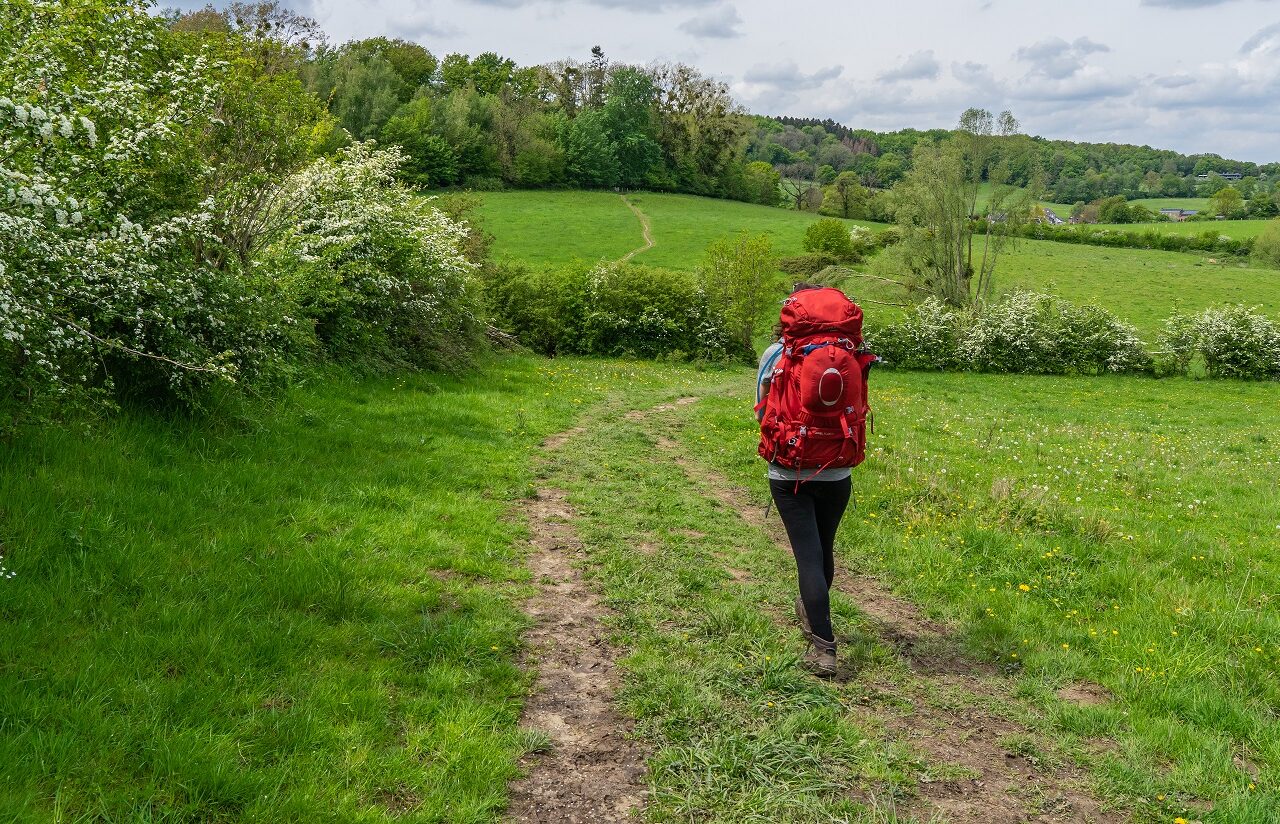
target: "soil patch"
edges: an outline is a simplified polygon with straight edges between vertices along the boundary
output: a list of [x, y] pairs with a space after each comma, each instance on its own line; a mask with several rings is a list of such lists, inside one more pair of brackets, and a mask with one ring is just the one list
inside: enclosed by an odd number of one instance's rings
[[[551, 743], [547, 751], [529, 756], [523, 761], [529, 775], [513, 784], [507, 820], [514, 822], [582, 824], [626, 822], [642, 804], [646, 793], [644, 758], [629, 735], [632, 724], [614, 708], [613, 698], [619, 683], [615, 667], [616, 654], [598, 617], [604, 608], [574, 563], [584, 550], [572, 523], [576, 514], [559, 489], [542, 488], [526, 506], [532, 549], [527, 564], [540, 590], [525, 606], [534, 623], [526, 634], [525, 666], [537, 669], [536, 689], [524, 706], [522, 726], [546, 733]], [[547, 445], [563, 443], [566, 439], [548, 439]]]
[[1065, 701], [1084, 706], [1095, 706], [1107, 703], [1113, 698], [1112, 693], [1102, 685], [1090, 682], [1078, 682], [1062, 688], [1057, 693], [1058, 697]]

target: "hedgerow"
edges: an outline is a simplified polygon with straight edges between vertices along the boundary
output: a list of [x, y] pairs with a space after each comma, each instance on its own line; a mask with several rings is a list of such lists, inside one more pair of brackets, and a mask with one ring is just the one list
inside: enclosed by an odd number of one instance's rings
[[1151, 360], [1133, 328], [1096, 306], [1078, 307], [1057, 297], [1018, 291], [990, 305], [969, 310], [955, 310], [933, 297], [914, 308], [902, 322], [870, 331], [868, 344], [891, 365], [919, 369], [951, 369], [991, 372], [1053, 374], [1090, 374], [1144, 372], [1151, 368]]
[[[84, 0], [72, 3], [8, 0], [0, 10], [0, 282], [0, 426], [75, 406], [109, 405], [123, 396], [198, 404], [216, 387], [256, 390], [278, 386], [301, 366], [323, 358], [374, 366], [442, 367], [465, 364], [484, 339], [467, 229], [395, 181], [403, 156], [362, 143], [310, 163], [333, 129], [322, 109], [298, 83], [253, 62], [256, 49], [227, 40], [204, 42], [174, 35], [137, 0]], [[268, 89], [277, 110], [262, 118], [246, 100], [246, 89]]]
[[698, 280], [688, 273], [633, 264], [613, 263], [590, 267], [574, 266], [536, 270], [514, 265], [497, 266], [487, 282], [486, 295], [494, 323], [537, 352], [550, 355], [574, 354], [614, 356], [671, 357], [698, 360], [728, 360], [740, 355], [724, 317], [713, 309]]
[[[1230, 238], [1213, 228], [1194, 235], [1182, 235], [1153, 229], [1139, 230], [1104, 229], [1084, 224], [1059, 226], [1037, 223], [1031, 223], [1016, 228], [1016, 234], [1023, 238], [1118, 248], [1128, 248], [1186, 252], [1202, 252], [1225, 256], [1249, 256], [1256, 241], [1252, 238]], [[976, 231], [986, 231], [989, 227], [985, 220], [975, 223]]]
[[1196, 314], [1176, 314], [1167, 320], [1159, 339], [1165, 371], [1188, 375], [1200, 363], [1209, 377], [1253, 379], [1280, 379], [1280, 326], [1256, 310], [1245, 306], [1237, 305], [1206, 309]]

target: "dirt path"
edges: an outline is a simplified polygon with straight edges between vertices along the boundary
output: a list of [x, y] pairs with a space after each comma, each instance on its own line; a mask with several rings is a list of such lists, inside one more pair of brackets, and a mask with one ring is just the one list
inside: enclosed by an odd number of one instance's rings
[[[525, 606], [535, 623], [525, 636], [528, 649], [524, 665], [538, 669], [536, 688], [524, 707], [522, 726], [548, 735], [550, 748], [525, 760], [528, 776], [512, 785], [508, 817], [510, 822], [582, 824], [624, 822], [642, 805], [645, 792], [644, 757], [629, 736], [631, 725], [614, 707], [613, 698], [619, 682], [613, 667], [617, 652], [610, 647], [598, 616], [604, 608], [575, 565], [584, 550], [572, 523], [576, 515], [559, 489], [543, 487], [526, 507], [532, 551], [527, 562], [539, 591]], [[542, 448], [554, 451], [583, 431], [576, 428], [547, 439]]]
[[654, 247], [655, 244], [652, 237], [650, 220], [641, 210], [629, 201], [625, 195], [620, 195], [621, 199], [636, 216], [640, 222], [642, 227], [642, 234], [645, 245], [629, 252], [618, 260], [621, 262], [628, 262], [636, 255], [649, 249]]
[[[949, 626], [934, 622], [872, 577], [842, 573], [837, 588], [869, 618], [879, 641], [897, 651], [910, 670], [906, 680], [879, 683], [844, 672], [842, 680], [858, 688], [849, 708], [891, 739], [906, 742], [933, 764], [962, 777], [920, 782], [915, 798], [891, 803], [897, 816], [964, 824], [1123, 822], [1127, 817], [1107, 809], [1087, 791], [1084, 771], [1051, 753], [1054, 749], [1028, 728], [989, 708], [1014, 701], [995, 668], [964, 656]], [[509, 821], [577, 824], [629, 822], [645, 803], [644, 754], [630, 737], [631, 724], [612, 704], [619, 680], [613, 666], [618, 652], [610, 647], [599, 617], [603, 606], [576, 566], [584, 550], [573, 525], [576, 514], [561, 491], [544, 485], [526, 508], [533, 548], [528, 563], [540, 591], [526, 605], [536, 624], [527, 634], [526, 666], [538, 669], [537, 688], [526, 704], [521, 725], [549, 736], [550, 748], [525, 760], [530, 775], [512, 785]], [[769, 535], [782, 552], [790, 551], [780, 520], [766, 515], [741, 489], [712, 468], [689, 459], [672, 436], [670, 413], [698, 399], [683, 397], [650, 409], [625, 412], [623, 418], [642, 424], [658, 448], [683, 470], [694, 488]], [[579, 427], [548, 438], [542, 448], [550, 452], [587, 432]], [[1083, 684], [1076, 692], [1091, 702], [1100, 696]]]
[[[1052, 749], [1026, 728], [985, 708], [990, 703], [1012, 701], [1007, 685], [999, 682], [992, 667], [968, 658], [959, 650], [950, 628], [928, 619], [913, 604], [896, 597], [873, 577], [841, 573], [836, 587], [873, 621], [879, 640], [896, 650], [913, 671], [908, 684], [868, 684], [867, 700], [859, 712], [926, 756], [931, 762], [955, 766], [975, 777], [920, 783], [917, 795], [898, 812], [928, 820], [938, 814], [953, 824], [1014, 824], [1018, 822], [1123, 822], [1127, 817], [1108, 810], [1086, 790], [1086, 777], [1079, 768], [1042, 755]], [[686, 458], [677, 443], [654, 428], [651, 432], [658, 447], [671, 456], [695, 486], [756, 527], [765, 531], [784, 553], [791, 551], [779, 519], [770, 519], [741, 489], [711, 468]], [[633, 413], [633, 421], [674, 409], [669, 404], [644, 413]], [[1035, 745], [1008, 747], [1003, 742], [1028, 741]], [[910, 711], [900, 709], [903, 700], [910, 702]]]

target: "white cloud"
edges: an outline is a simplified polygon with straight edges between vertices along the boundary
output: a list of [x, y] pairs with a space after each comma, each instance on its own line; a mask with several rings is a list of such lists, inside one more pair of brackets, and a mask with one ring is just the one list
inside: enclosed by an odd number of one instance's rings
[[937, 78], [940, 72], [940, 66], [932, 50], [917, 51], [909, 56], [898, 66], [877, 75], [877, 79], [884, 82], [896, 82], [916, 80], [933, 80]]
[[680, 24], [680, 29], [696, 37], [727, 39], [741, 37], [742, 33], [738, 28], [743, 22], [735, 7], [731, 5], [725, 5], [689, 19]]

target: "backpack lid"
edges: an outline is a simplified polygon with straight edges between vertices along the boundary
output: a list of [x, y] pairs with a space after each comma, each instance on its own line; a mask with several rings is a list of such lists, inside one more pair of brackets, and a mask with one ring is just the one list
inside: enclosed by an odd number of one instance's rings
[[780, 318], [782, 332], [785, 337], [795, 339], [825, 333], [836, 333], [851, 340], [856, 346], [862, 343], [862, 310], [838, 289], [829, 286], [817, 289], [809, 289], [793, 294], [783, 301]]

